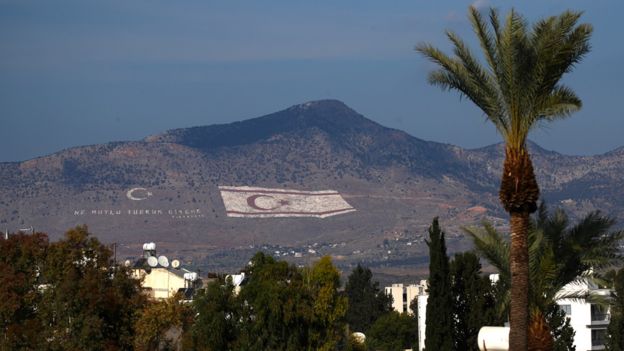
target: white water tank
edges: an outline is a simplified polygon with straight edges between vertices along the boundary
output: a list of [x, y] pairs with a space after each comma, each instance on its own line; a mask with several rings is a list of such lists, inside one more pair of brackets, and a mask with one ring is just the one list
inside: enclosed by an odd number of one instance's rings
[[366, 340], [366, 337], [364, 333], [360, 332], [354, 332], [353, 334], [352, 332], [352, 337], [354, 340], [355, 341], [360, 344], [364, 344]]
[[184, 276], [184, 279], [192, 282], [198, 279], [198, 274], [195, 272], [187, 272], [189, 273], [184, 273], [183, 278]]
[[156, 246], [154, 242], [149, 242], [151, 243], [144, 243], [143, 246], [143, 250], [146, 251], [155, 251], [156, 247]]
[[479, 350], [484, 351], [507, 351], [509, 348], [509, 334], [510, 328], [508, 327], [485, 326], [481, 328], [478, 334], [478, 344]]

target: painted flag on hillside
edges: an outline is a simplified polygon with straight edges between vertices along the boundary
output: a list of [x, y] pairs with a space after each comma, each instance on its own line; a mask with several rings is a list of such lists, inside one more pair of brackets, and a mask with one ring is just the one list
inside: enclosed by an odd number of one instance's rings
[[333, 190], [313, 191], [304, 191], [285, 189], [277, 189], [241, 186], [242, 187], [226, 186], [218, 186], [225, 206], [227, 216], [232, 217], [314, 217], [323, 218], [355, 211], [353, 207], [346, 202], [338, 192]]

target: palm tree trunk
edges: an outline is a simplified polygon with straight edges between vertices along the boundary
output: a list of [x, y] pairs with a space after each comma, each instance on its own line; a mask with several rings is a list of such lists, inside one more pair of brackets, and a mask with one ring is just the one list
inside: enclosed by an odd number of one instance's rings
[[510, 351], [528, 351], [528, 336], [529, 314], [528, 306], [529, 284], [529, 266], [528, 245], [529, 215], [537, 209], [536, 203], [539, 197], [539, 190], [530, 158], [524, 145], [518, 149], [507, 146], [505, 150], [505, 157], [499, 197], [505, 209], [510, 215], [511, 242], [510, 253], [511, 288], [510, 315], [510, 332], [509, 339]]
[[512, 212], [510, 224], [511, 230], [511, 240], [510, 259], [511, 281], [510, 322], [510, 332], [509, 339], [510, 351], [526, 351], [528, 348], [528, 325], [529, 321], [528, 298], [529, 280], [528, 257], [528, 248], [527, 241], [529, 221], [529, 213]]

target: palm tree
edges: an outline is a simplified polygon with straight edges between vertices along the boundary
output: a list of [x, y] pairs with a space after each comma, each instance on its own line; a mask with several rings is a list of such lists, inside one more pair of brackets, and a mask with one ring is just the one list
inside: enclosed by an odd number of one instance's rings
[[[577, 292], [561, 290], [567, 285], [584, 282], [602, 285], [601, 273], [622, 263], [623, 257], [619, 252], [619, 243], [624, 237], [624, 231], [610, 231], [615, 221], [596, 212], [591, 212], [572, 226], [564, 211], [559, 209], [550, 214], [542, 204], [538, 213], [531, 222], [528, 235], [529, 253], [530, 288], [528, 298], [531, 319], [528, 338], [529, 350], [551, 350], [553, 343], [552, 336], [545, 317], [548, 310], [557, 300], [566, 298], [598, 300], [595, 296], [587, 295], [586, 291]], [[511, 281], [510, 262], [510, 246], [506, 239], [489, 224], [485, 223], [483, 228], [465, 228], [466, 232], [472, 237], [476, 252], [496, 268], [500, 274], [498, 286], [502, 292], [499, 301], [499, 312], [504, 313], [508, 311], [511, 299], [509, 287]]]
[[582, 13], [569, 11], [539, 21], [529, 28], [526, 20], [512, 9], [502, 24], [495, 8], [489, 11], [489, 25], [476, 8], [470, 7], [470, 19], [486, 60], [486, 67], [474, 56], [466, 44], [455, 33], [447, 31], [447, 36], [454, 47], [454, 57], [449, 56], [429, 44], [419, 44], [415, 49], [440, 67], [429, 74], [429, 82], [446, 90], [455, 90], [473, 102], [481, 109], [503, 137], [505, 144], [505, 157], [499, 195], [503, 207], [510, 215], [511, 241], [511, 271], [510, 350], [527, 350], [528, 307], [528, 258], [527, 237], [530, 214], [536, 210], [539, 191], [531, 161], [525, 144], [529, 132], [543, 122], [565, 117], [581, 108], [581, 101], [571, 89], [558, 82], [568, 72], [590, 51], [589, 39], [593, 28], [588, 24], [577, 24]]

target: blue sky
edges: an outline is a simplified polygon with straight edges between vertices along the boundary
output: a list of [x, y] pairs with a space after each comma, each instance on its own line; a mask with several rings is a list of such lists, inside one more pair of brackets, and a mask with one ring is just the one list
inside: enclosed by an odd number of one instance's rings
[[227, 122], [260, 116], [306, 101], [327, 98], [340, 99], [360, 113], [384, 125], [404, 130], [419, 138], [474, 148], [501, 141], [499, 136], [473, 105], [426, 83], [426, 75], [433, 66], [412, 50], [417, 43], [426, 41], [448, 50], [443, 30], [452, 29], [474, 45], [473, 36], [465, 14], [471, 2], [482, 8], [494, 6], [505, 12], [513, 6], [531, 21], [569, 9], [586, 11], [582, 20], [594, 24], [593, 50], [565, 81], [584, 99], [584, 109], [568, 119], [555, 122], [534, 133], [531, 138], [546, 148], [568, 154], [599, 154], [623, 145], [624, 118], [620, 104], [624, 74], [624, 31], [618, 19], [624, 8], [621, 0], [525, 1], [371, 1], [357, 0], [325, 1], [229, 1], [59, 0], [52, 1], [0, 0], [0, 141], [0, 161], [18, 161], [49, 154], [68, 147], [124, 140], [136, 140], [168, 129]]

